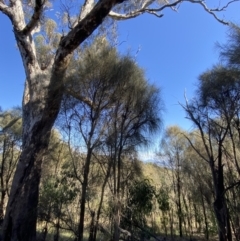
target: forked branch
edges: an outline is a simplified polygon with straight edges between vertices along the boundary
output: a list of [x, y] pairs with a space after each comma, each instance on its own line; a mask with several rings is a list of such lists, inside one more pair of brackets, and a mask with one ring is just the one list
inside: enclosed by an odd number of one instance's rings
[[69, 95], [82, 102], [83, 102], [89, 106], [90, 108], [95, 109], [96, 109], [96, 105], [95, 107], [94, 104], [89, 98], [83, 96], [69, 88], [66, 88], [65, 91], [65, 93]]
[[167, 3], [158, 8], [150, 8], [150, 6], [154, 1], [149, 0], [151, 1], [147, 1], [142, 4], [142, 7], [133, 11], [131, 11], [127, 13], [119, 13], [112, 11], [109, 14], [109, 16], [116, 20], [124, 20], [137, 17], [138, 16], [142, 14], [147, 13], [152, 14], [158, 17], [162, 17], [163, 15], [162, 11], [167, 8], [171, 8], [172, 10], [177, 11], [176, 5], [177, 6], [184, 2], [188, 2], [201, 5], [207, 13], [211, 14], [217, 21], [223, 24], [227, 25], [230, 24], [226, 21], [218, 17], [216, 13], [219, 12], [223, 11], [229, 7], [229, 5], [235, 2], [237, 2], [240, 0], [234, 0], [230, 1], [225, 5], [221, 7], [215, 8], [209, 8], [203, 0], [178, 0], [171, 3]]
[[22, 31], [23, 34], [26, 35], [30, 34], [32, 30], [38, 26], [40, 19], [42, 15], [42, 13], [44, 8], [45, 0], [35, 0], [35, 3], [34, 12], [29, 22]]

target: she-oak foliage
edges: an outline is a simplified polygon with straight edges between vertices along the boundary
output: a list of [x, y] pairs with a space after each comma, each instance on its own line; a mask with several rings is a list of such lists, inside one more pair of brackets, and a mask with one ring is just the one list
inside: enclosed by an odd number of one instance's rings
[[[224, 59], [223, 64], [216, 66], [200, 75], [199, 80], [199, 86], [196, 98], [186, 105], [185, 109], [189, 119], [193, 122], [197, 129], [204, 148], [202, 152], [188, 137], [190, 145], [203, 160], [208, 164], [211, 171], [213, 187], [214, 187], [214, 211], [218, 226], [219, 241], [232, 241], [232, 230], [236, 228], [239, 224], [231, 221], [234, 214], [230, 215], [230, 204], [227, 198], [227, 190], [234, 192], [233, 188], [239, 185], [239, 180], [235, 181], [228, 187], [226, 187], [227, 177], [225, 169], [225, 165], [232, 169], [231, 172], [239, 175], [240, 171], [239, 166], [239, 156], [238, 152], [239, 140], [239, 122], [240, 99], [239, 88], [240, 84], [239, 51], [240, 42], [239, 41], [240, 32], [238, 26], [232, 26], [229, 44], [221, 48], [221, 54]], [[237, 236], [236, 231], [234, 231], [236, 238]]]
[[[113, 178], [113, 187], [112, 194], [115, 200], [114, 205], [114, 215], [118, 216], [114, 231], [114, 240], [118, 240], [120, 220], [121, 220], [121, 207], [115, 203], [122, 203], [122, 198], [120, 194], [123, 189], [124, 177], [124, 168], [123, 159], [134, 155], [137, 147], [148, 144], [149, 134], [152, 134], [158, 130], [161, 124], [160, 117], [162, 107], [158, 89], [152, 85], [148, 84], [145, 78], [143, 70], [137, 66], [136, 62], [129, 56], [119, 55], [116, 50], [108, 44], [105, 38], [101, 37], [95, 39], [93, 43], [89, 48], [85, 49], [78, 60], [72, 63], [73, 69], [69, 74], [66, 81], [66, 87], [68, 95], [65, 96], [62, 107], [60, 118], [65, 117], [67, 125], [64, 128], [68, 131], [70, 136], [73, 130], [79, 137], [80, 143], [86, 148], [86, 157], [83, 162], [84, 170], [83, 179], [79, 171], [77, 179], [81, 180], [81, 196], [80, 200], [81, 206], [78, 236], [82, 237], [84, 224], [86, 197], [90, 188], [88, 183], [93, 157], [100, 156], [108, 160], [107, 174], [104, 179], [109, 182], [110, 176]], [[100, 211], [97, 211], [97, 224], [99, 220]]]
[[[42, 160], [48, 146], [52, 127], [57, 117], [60, 107], [64, 91], [64, 77], [68, 66], [75, 50], [99, 27], [107, 16], [119, 20], [131, 18], [138, 16], [144, 13], [152, 14], [158, 17], [163, 17], [162, 11], [166, 8], [171, 8], [173, 9], [183, 2], [190, 2], [187, 0], [180, 0], [168, 2], [155, 1], [151, 0], [132, 1], [114, 0], [101, 0], [96, 2], [92, 0], [86, 0], [76, 8], [80, 11], [74, 14], [69, 10], [73, 9], [69, 5], [64, 6], [63, 16], [67, 16], [67, 26], [63, 27], [59, 25], [60, 32], [64, 32], [56, 41], [51, 38], [51, 24], [46, 31], [46, 35], [56, 47], [50, 55], [51, 59], [43, 58], [39, 58], [38, 49], [34, 40], [36, 32], [44, 30], [44, 22], [42, 17], [51, 4], [46, 0], [27, 1], [15, 0], [0, 0], [0, 11], [8, 17], [12, 24], [14, 34], [22, 60], [26, 76], [25, 87], [23, 97], [23, 114], [22, 151], [15, 174], [3, 226], [3, 240], [25, 241], [32, 240], [36, 241], [36, 227], [37, 209]], [[218, 21], [224, 24], [228, 24], [225, 21], [220, 19], [216, 14], [220, 11], [225, 10], [232, 1], [225, 6], [213, 9], [208, 8], [204, 1], [197, 0], [193, 2], [198, 4]], [[43, 42], [43, 39], [39, 38], [38, 42]]]

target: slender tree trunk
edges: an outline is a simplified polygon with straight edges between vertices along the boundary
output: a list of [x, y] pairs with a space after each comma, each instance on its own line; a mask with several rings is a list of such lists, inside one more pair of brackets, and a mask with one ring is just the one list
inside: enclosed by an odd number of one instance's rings
[[5, 156], [6, 150], [6, 140], [4, 136], [3, 145], [2, 157], [1, 168], [0, 180], [1, 188], [1, 193], [0, 210], [0, 224], [2, 224], [4, 216], [4, 208], [6, 192], [6, 187], [4, 185], [4, 175], [5, 169], [4, 171], [5, 162], [6, 154]]
[[84, 173], [83, 177], [82, 190], [80, 202], [80, 215], [78, 227], [78, 241], [82, 241], [83, 240], [84, 226], [85, 208], [87, 191], [88, 182], [88, 178], [89, 174], [90, 164], [92, 153], [92, 149], [90, 148], [89, 147], [88, 151], [85, 164], [84, 167]]
[[165, 211], [162, 211], [162, 217], [163, 221], [162, 221], [165, 234], [166, 237], [168, 235], [167, 224], [167, 219]]
[[205, 226], [205, 236], [206, 240], [209, 240], [209, 233], [208, 222], [206, 212], [205, 204], [202, 190], [202, 188], [200, 185], [201, 199], [202, 205], [204, 218]]
[[199, 232], [201, 231], [201, 224], [198, 219], [198, 213], [197, 208], [195, 203], [193, 203], [194, 217], [195, 223], [194, 221], [195, 225], [195, 229]]
[[7, 192], [3, 189], [1, 192], [1, 196], [0, 207], [0, 225], [1, 227], [4, 217], [4, 208], [6, 193]]
[[104, 194], [105, 188], [109, 178], [111, 171], [112, 166], [112, 162], [110, 161], [109, 160], [107, 172], [103, 183], [101, 191], [101, 195], [99, 204], [97, 212], [96, 222], [94, 226], [93, 236], [93, 240], [91, 241], [96, 241], [98, 225], [99, 221], [102, 208], [104, 198]]
[[181, 197], [181, 192], [180, 177], [179, 170], [177, 170], [177, 199], [178, 215], [179, 231], [179, 236], [181, 237], [183, 236], [182, 229], [182, 224], [183, 220], [182, 219], [183, 217], [182, 212]]
[[59, 241], [60, 231], [60, 219], [58, 216], [56, 226], [56, 230], [54, 236], [54, 241]]
[[188, 203], [184, 195], [183, 196], [183, 192], [182, 194], [183, 204], [185, 208], [186, 212], [187, 222], [186, 235], [188, 232], [191, 240], [193, 233], [192, 227], [191, 216], [192, 216], [191, 213], [191, 201], [189, 197], [188, 199]]
[[121, 218], [117, 215], [119, 215], [119, 192], [119, 185], [118, 187], [119, 181], [119, 163], [117, 157], [117, 131], [116, 122], [114, 122], [114, 139], [113, 158], [113, 178], [114, 186], [113, 190], [114, 200], [113, 206], [114, 204], [113, 211], [113, 239], [114, 241], [118, 241], [119, 239], [119, 226], [120, 222], [119, 218]]
[[[114, 195], [114, 212], [113, 216], [114, 220], [114, 228], [113, 239], [114, 241], [118, 241], [120, 236], [119, 230], [120, 222], [120, 188], [119, 183], [120, 185], [119, 178], [120, 173], [119, 170], [119, 160], [117, 161], [118, 165], [117, 172], [115, 178], [116, 185], [116, 189]], [[116, 172], [116, 169], [115, 170]]]
[[114, 231], [113, 240], [115, 241], [119, 241], [120, 235], [119, 226], [120, 228], [120, 202], [117, 197], [116, 199], [115, 197], [114, 206]]
[[170, 225], [170, 229], [171, 237], [173, 240], [174, 233], [173, 229], [174, 221], [173, 213], [173, 209], [169, 210], [169, 215]]
[[226, 202], [224, 192], [224, 177], [223, 173], [222, 156], [221, 143], [219, 144], [218, 157], [218, 165], [216, 170], [214, 167], [214, 162], [212, 159], [211, 164], [211, 168], [213, 179], [215, 191], [215, 200], [213, 205], [214, 207], [215, 216], [217, 220], [218, 225], [218, 229], [219, 241], [232, 241], [232, 237], [231, 230], [229, 213]]
[[90, 226], [89, 237], [88, 241], [94, 241], [94, 237], [95, 223], [95, 211], [92, 211], [91, 214], [91, 221]]
[[121, 158], [122, 150], [122, 138], [121, 136], [119, 147], [117, 158], [117, 186], [116, 193], [114, 203], [115, 207], [114, 208], [115, 212], [114, 213], [114, 241], [119, 241], [120, 235], [120, 231], [119, 231], [121, 219], [121, 194], [120, 196], [121, 188], [121, 170], [122, 162]]

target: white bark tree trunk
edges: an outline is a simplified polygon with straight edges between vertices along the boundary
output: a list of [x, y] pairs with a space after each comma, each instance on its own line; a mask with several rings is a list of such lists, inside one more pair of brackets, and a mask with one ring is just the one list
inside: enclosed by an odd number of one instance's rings
[[[84, 18], [64, 37], [61, 40], [52, 66], [43, 71], [37, 62], [35, 46], [32, 40], [32, 32], [37, 25], [41, 15], [43, 3], [39, 0], [36, 1], [35, 11], [31, 20], [26, 24], [24, 18], [22, 3], [20, 0], [12, 1], [12, 7], [0, 8], [9, 17], [13, 24], [15, 37], [20, 51], [26, 75], [26, 79], [23, 101], [23, 148], [14, 178], [4, 221], [3, 230], [3, 241], [32, 241], [36, 240], [36, 228], [39, 185], [41, 174], [41, 166], [43, 158], [48, 146], [51, 130], [59, 111], [64, 89], [64, 83], [63, 78], [71, 56], [73, 52], [102, 22], [114, 5], [123, 1], [121, 0], [107, 0], [99, 1], [91, 10], [88, 14], [84, 13]], [[85, 5], [84, 11], [89, 10], [87, 5]]]

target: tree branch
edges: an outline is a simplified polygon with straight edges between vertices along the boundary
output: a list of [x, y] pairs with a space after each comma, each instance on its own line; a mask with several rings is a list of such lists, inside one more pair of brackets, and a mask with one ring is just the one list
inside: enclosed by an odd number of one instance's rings
[[[153, 0], [148, 1], [144, 2], [141, 8], [137, 10], [133, 11], [130, 12], [126, 14], [122, 14], [114, 12], [115, 11], [110, 11], [109, 16], [114, 19], [117, 20], [124, 20], [134, 18], [145, 13], [153, 14], [154, 15], [158, 17], [163, 17], [163, 14], [159, 14], [158, 11], [151, 11], [153, 10], [146, 8], [149, 6], [155, 1]], [[181, 1], [183, 0], [179, 0]]]
[[8, 123], [7, 125], [2, 128], [2, 130], [0, 130], [0, 135], [6, 131], [14, 125], [17, 121], [21, 119], [21, 117], [17, 117], [15, 118]]
[[[212, 147], [210, 138], [208, 138], [208, 139], [210, 146], [210, 151], [206, 142], [206, 138], [204, 132], [203, 127], [201, 123], [200, 117], [195, 117], [193, 112], [198, 110], [194, 106], [194, 110], [193, 111], [186, 100], [186, 106], [184, 106], [181, 104], [180, 104], [187, 113], [189, 117], [188, 118], [197, 126], [199, 131], [200, 131], [201, 138], [203, 142], [204, 146], [205, 149], [209, 159], [211, 160], [207, 160], [204, 158], [207, 162], [211, 161], [212, 155]], [[207, 124], [209, 124], [208, 117], [207, 115]], [[210, 133], [208, 133], [208, 136], [210, 136]], [[199, 154], [200, 154], [200, 152], [196, 152]], [[195, 151], [197, 150], [195, 149], [194, 149]], [[191, 142], [190, 143], [191, 145]], [[201, 156], [202, 158], [202, 155]]]
[[94, 5], [94, 0], [85, 0], [81, 10], [81, 15], [80, 13], [78, 21], [82, 20], [92, 8]]
[[240, 180], [232, 184], [226, 188], [225, 189], [223, 193], [223, 195], [229, 190], [236, 186], [239, 186], [240, 184]]
[[28, 35], [35, 27], [37, 27], [38, 24], [40, 20], [41, 15], [42, 15], [44, 3], [45, 3], [45, 0], [35, 0], [35, 3], [34, 12], [32, 16], [30, 21], [29, 22], [22, 31], [22, 32], [24, 35]]
[[[204, 1], [200, 0], [201, 1], [188, 0], [189, 2], [194, 3], [200, 4], [204, 9], [204, 10], [210, 14], [219, 22], [225, 25], [229, 25], [229, 23], [217, 17], [217, 15], [213, 12], [219, 12], [226, 8], [226, 6], [222, 7], [224, 8], [218, 9], [220, 8], [213, 9], [209, 9], [205, 3]], [[231, 1], [231, 3], [234, 2], [236, 1]], [[240, 0], [235, 0], [238, 1]], [[230, 3], [227, 5], [228, 6]]]
[[11, 8], [4, 4], [3, 1], [0, 1], [0, 11], [1, 11], [5, 14], [10, 17], [12, 14]]
[[[123, 2], [125, 0], [102, 0], [97, 2], [93, 9], [64, 37], [60, 41], [58, 50], [57, 51], [55, 57], [54, 65], [52, 71], [52, 79], [58, 80], [63, 78], [62, 77], [65, 73], [67, 67], [72, 53], [85, 39], [89, 37], [92, 33], [103, 21], [113, 7], [118, 4]], [[56, 85], [56, 81], [54, 81], [53, 85]], [[53, 86], [53, 88], [57, 88], [57, 86]], [[58, 83], [61, 84], [63, 83]]]
[[189, 138], [190, 137], [188, 137], [183, 133], [182, 133], [185, 138], [186, 138], [190, 145], [194, 150], [202, 159], [208, 163], [209, 163], [208, 159], [205, 158], [204, 155], [202, 155], [200, 151], [194, 146], [192, 142]]
[[210, 11], [214, 11], [218, 12], [219, 11], [224, 11], [227, 7], [228, 9], [228, 6], [234, 2], [238, 2], [240, 0], [231, 0], [233, 1], [229, 1], [226, 5], [221, 8], [210, 9]]
[[94, 109], [97, 107], [95, 106], [94, 106], [93, 102], [89, 98], [81, 96], [81, 95], [74, 91], [68, 88], [69, 89], [65, 89], [65, 93], [66, 93], [78, 100], [83, 102], [89, 106], [90, 108]]
[[124, 14], [118, 13], [111, 11], [109, 14], [109, 16], [116, 20], [124, 20], [134, 18], [142, 14], [147, 13], [152, 14], [158, 17], [162, 17], [163, 16], [162, 11], [167, 8], [171, 8], [172, 10], [176, 11], [176, 6], [184, 2], [188, 2], [201, 5], [204, 9], [204, 10], [210, 14], [219, 22], [223, 24], [228, 25], [229, 23], [218, 17], [215, 13], [215, 12], [219, 12], [223, 11], [231, 4], [235, 2], [237, 2], [240, 0], [233, 0], [229, 2], [224, 6], [220, 8], [216, 8], [212, 9], [207, 7], [207, 6], [203, 0], [178, 0], [172, 3], [166, 4], [158, 8], [147, 8], [155, 1], [148, 1], [144, 3], [140, 9]]
[[109, 16], [110, 17], [114, 19], [115, 20], [124, 20], [134, 18], [144, 13], [145, 12], [141, 12], [139, 9], [138, 11], [134, 11], [127, 14], [122, 14], [112, 11], [110, 11]]

